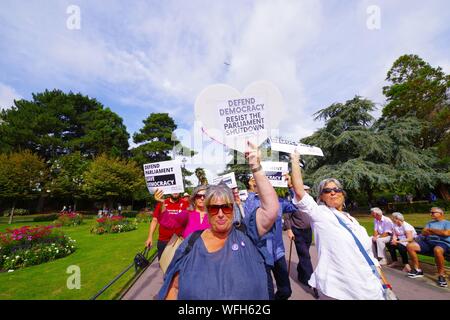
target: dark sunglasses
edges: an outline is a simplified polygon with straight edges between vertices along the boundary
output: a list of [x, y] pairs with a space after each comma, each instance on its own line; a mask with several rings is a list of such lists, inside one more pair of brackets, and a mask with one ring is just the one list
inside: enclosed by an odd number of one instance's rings
[[196, 194], [194, 198], [197, 199], [205, 199], [205, 194]]
[[224, 214], [231, 214], [233, 211], [233, 205], [231, 204], [223, 204], [221, 205], [211, 205], [207, 206], [207, 208], [208, 212], [212, 215], [214, 215], [218, 214], [220, 209], [221, 209]]
[[441, 214], [441, 212], [435, 211], [431, 211], [430, 214]]
[[343, 189], [337, 188], [324, 188], [321, 193], [323, 193], [327, 194], [332, 192], [333, 190], [335, 193], [339, 193], [343, 192]]

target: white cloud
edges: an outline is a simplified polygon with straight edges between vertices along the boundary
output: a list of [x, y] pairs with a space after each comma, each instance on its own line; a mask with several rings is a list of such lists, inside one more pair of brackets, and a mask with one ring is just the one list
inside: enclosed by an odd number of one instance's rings
[[14, 100], [18, 100], [22, 99], [22, 98], [18, 92], [13, 88], [3, 83], [0, 83], [0, 110], [9, 108], [13, 106], [14, 104]]

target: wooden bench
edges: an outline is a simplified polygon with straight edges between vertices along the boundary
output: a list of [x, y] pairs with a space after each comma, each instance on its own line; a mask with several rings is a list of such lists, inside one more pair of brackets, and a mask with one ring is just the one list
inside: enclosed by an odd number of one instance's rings
[[[418, 235], [422, 233], [423, 227], [414, 227]], [[447, 252], [444, 256], [444, 257], [446, 261], [450, 261], [450, 253], [448, 250]], [[421, 253], [419, 254], [428, 256], [433, 257], [434, 257], [434, 254], [432, 253], [425, 254]]]

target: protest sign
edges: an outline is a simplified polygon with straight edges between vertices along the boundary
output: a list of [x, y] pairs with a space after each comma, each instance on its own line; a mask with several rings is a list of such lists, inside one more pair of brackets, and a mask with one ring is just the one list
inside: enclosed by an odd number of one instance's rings
[[271, 149], [275, 151], [285, 152], [291, 154], [295, 153], [295, 151], [302, 155], [307, 155], [324, 156], [322, 151], [320, 148], [304, 144], [299, 143], [292, 140], [287, 139], [278, 137], [270, 137], [269, 140], [271, 145]]
[[167, 161], [144, 164], [144, 174], [146, 182], [147, 187], [150, 193], [154, 193], [155, 189], [160, 189], [164, 191], [164, 194], [180, 193], [184, 192], [184, 188], [180, 163], [176, 160]]
[[210, 138], [223, 144], [234, 150], [245, 152], [247, 148], [247, 141], [251, 141], [258, 146], [266, 140], [269, 136], [272, 128], [277, 128], [283, 116], [283, 100], [280, 92], [272, 83], [265, 81], [259, 81], [251, 84], [246, 88], [242, 94], [234, 88], [228, 85], [220, 84], [209, 86], [202, 91], [198, 96], [195, 103], [195, 114], [196, 118], [201, 124], [203, 132], [209, 136]]
[[248, 197], [248, 191], [246, 190], [239, 190], [239, 196], [241, 201], [245, 201]]
[[237, 185], [234, 172], [230, 172], [232, 173], [224, 174], [226, 175], [219, 176], [213, 179], [213, 184], [219, 184], [222, 180], [228, 187], [233, 188], [237, 187]]
[[274, 162], [264, 161], [266, 162], [261, 162], [261, 165], [273, 187], [287, 187], [287, 182], [283, 176], [283, 174], [287, 173], [288, 171], [288, 163], [284, 162]]

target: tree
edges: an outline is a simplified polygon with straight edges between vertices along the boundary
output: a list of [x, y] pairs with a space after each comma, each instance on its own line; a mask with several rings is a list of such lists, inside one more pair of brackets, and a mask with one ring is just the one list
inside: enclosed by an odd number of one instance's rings
[[192, 182], [189, 180], [185, 178], [191, 176], [195, 173], [188, 170], [183, 166], [181, 168], [182, 171], [183, 181], [185, 188], [188, 188], [192, 186]]
[[59, 90], [47, 91], [42, 93], [34, 94], [32, 101], [22, 100], [15, 101], [13, 108], [2, 110], [0, 117], [0, 152], [11, 152], [17, 150], [31, 150], [46, 160], [54, 159], [62, 155], [78, 151], [84, 156], [93, 157], [103, 152], [114, 155], [126, 155], [128, 151], [128, 135], [120, 117], [94, 99], [71, 92], [67, 94]]
[[[383, 111], [383, 120], [397, 121], [409, 117], [414, 117], [421, 121], [421, 132], [413, 142], [415, 146], [423, 150], [427, 150], [439, 156], [440, 160], [435, 163], [434, 169], [444, 175], [450, 171], [450, 75], [445, 74], [440, 67], [435, 68], [416, 55], [403, 55], [395, 61], [388, 73], [386, 80], [391, 83], [382, 89], [388, 102]], [[442, 182], [437, 186], [443, 198], [450, 199], [448, 184]]]
[[183, 156], [192, 156], [196, 153], [181, 145], [174, 133], [177, 128], [177, 126], [172, 118], [166, 113], [151, 113], [149, 117], [143, 121], [144, 127], [139, 130], [139, 132], [133, 135], [133, 141], [137, 144], [142, 143], [137, 148], [132, 149], [133, 159], [142, 166], [142, 164], [169, 160], [175, 157], [175, 153], [183, 152]]
[[0, 198], [5, 199], [12, 200], [12, 207], [10, 215], [9, 224], [13, 223], [12, 222], [17, 199], [33, 199], [38, 197], [42, 191], [43, 186], [48, 176], [46, 165], [43, 159], [27, 150], [25, 151], [8, 154], [0, 154]]
[[75, 152], [71, 154], [66, 155], [54, 160], [50, 168], [51, 180], [49, 184], [49, 188], [52, 195], [63, 198], [72, 200], [74, 211], [76, 210], [77, 202], [84, 194], [83, 189], [84, 177], [84, 173], [88, 168], [90, 161], [83, 157], [80, 152]]
[[198, 185], [208, 185], [208, 180], [207, 180], [205, 172], [203, 168], [196, 168], [195, 170], [195, 174], [198, 180]]
[[145, 187], [145, 180], [141, 170], [134, 161], [128, 161], [117, 158], [109, 157], [105, 155], [101, 155], [92, 161], [84, 175], [84, 181], [83, 190], [91, 199], [107, 200], [109, 208], [112, 208], [113, 202], [121, 198], [131, 198], [137, 192]]

